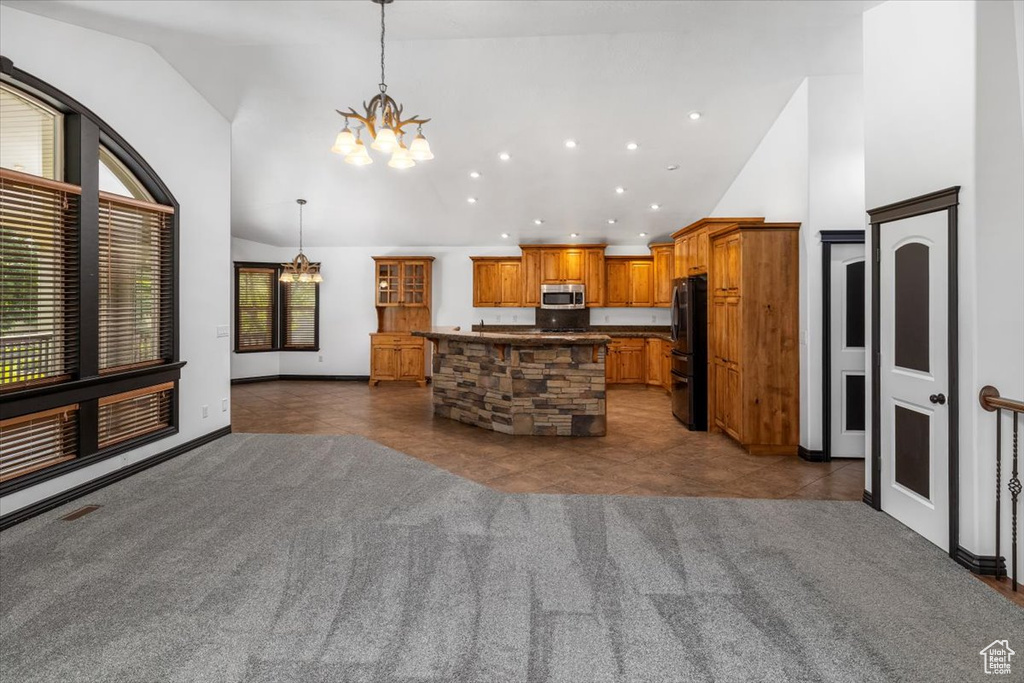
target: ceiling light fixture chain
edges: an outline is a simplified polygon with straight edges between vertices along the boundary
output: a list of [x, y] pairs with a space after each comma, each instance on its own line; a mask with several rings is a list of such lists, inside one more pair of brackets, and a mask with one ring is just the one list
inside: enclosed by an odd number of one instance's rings
[[[381, 48], [379, 93], [369, 100], [362, 103], [363, 115], [351, 107], [346, 111], [336, 110], [345, 120], [345, 127], [338, 134], [330, 151], [343, 155], [346, 162], [355, 165], [366, 165], [374, 163], [361, 139], [361, 131], [364, 126], [373, 140], [370, 146], [375, 149], [392, 155], [388, 165], [395, 168], [407, 168], [415, 166], [416, 162], [435, 158], [422, 131], [422, 126], [432, 120], [415, 115], [407, 119], [402, 118], [404, 107], [388, 95], [385, 74], [385, 53], [386, 37], [385, 6], [394, 0], [371, 0], [381, 6], [381, 27], [380, 42]], [[417, 134], [407, 149], [404, 143], [404, 128], [411, 124], [417, 125]], [[361, 122], [354, 135], [349, 128], [349, 118]]]

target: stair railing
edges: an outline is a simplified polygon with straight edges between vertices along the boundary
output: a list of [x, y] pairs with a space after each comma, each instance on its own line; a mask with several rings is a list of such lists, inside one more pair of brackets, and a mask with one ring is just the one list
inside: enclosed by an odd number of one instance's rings
[[979, 400], [982, 407], [989, 412], [996, 412], [996, 442], [995, 557], [1000, 559], [1002, 468], [1002, 414], [1005, 409], [1012, 414], [1012, 464], [1011, 475], [1007, 485], [1011, 498], [1012, 584], [1012, 590], [1016, 593], [1018, 584], [1017, 568], [1018, 518], [1018, 500], [1022, 490], [1019, 468], [1019, 443], [1018, 418], [1024, 411], [1024, 402], [1001, 397], [997, 389], [987, 384], [979, 393]]

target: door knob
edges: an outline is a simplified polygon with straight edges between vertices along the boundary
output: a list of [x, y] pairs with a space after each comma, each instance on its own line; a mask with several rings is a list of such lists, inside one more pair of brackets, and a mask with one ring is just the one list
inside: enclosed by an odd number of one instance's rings
[[930, 402], [934, 404], [944, 405], [946, 402], [946, 398], [944, 394], [938, 393], [940, 394], [934, 394], [929, 397]]

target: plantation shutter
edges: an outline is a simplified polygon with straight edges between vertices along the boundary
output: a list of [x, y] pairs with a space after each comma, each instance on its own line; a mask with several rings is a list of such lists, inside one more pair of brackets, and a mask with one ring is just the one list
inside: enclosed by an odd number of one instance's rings
[[81, 189], [75, 186], [0, 168], [0, 392], [13, 391], [29, 385], [56, 382], [70, 377], [77, 369], [78, 346], [77, 321], [79, 292], [77, 213]]
[[77, 456], [77, 404], [0, 421], [0, 482], [11, 479], [73, 459]]
[[130, 439], [134, 439], [170, 426], [172, 392], [174, 388], [173, 381], [162, 384], [99, 399], [99, 413], [98, 446], [102, 448]]
[[315, 350], [317, 346], [318, 283], [309, 282], [289, 282], [282, 284], [283, 316], [283, 340], [285, 349], [306, 349]]
[[241, 351], [272, 350], [274, 346], [274, 297], [277, 272], [275, 268], [245, 267], [238, 267], [236, 281], [236, 308], [237, 312], [236, 335], [236, 350]]
[[173, 253], [171, 207], [101, 192], [99, 206], [100, 277], [99, 328], [99, 366], [102, 373], [133, 367], [160, 364], [170, 359], [172, 339]]

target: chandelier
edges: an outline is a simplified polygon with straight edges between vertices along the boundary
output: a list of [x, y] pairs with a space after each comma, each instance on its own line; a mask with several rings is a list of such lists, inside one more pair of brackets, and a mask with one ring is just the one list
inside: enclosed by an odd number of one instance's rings
[[[404, 169], [415, 166], [417, 161], [426, 161], [434, 158], [427, 140], [422, 133], [422, 126], [431, 119], [421, 119], [416, 115], [403, 120], [403, 107], [387, 94], [387, 86], [385, 80], [385, 29], [384, 8], [394, 0], [371, 0], [381, 6], [381, 76], [379, 91], [369, 102], [363, 102], [364, 114], [358, 114], [351, 106], [347, 112], [336, 110], [345, 120], [345, 126], [337, 136], [331, 151], [343, 155], [347, 163], [359, 166], [374, 163], [361, 139], [362, 128], [367, 129], [372, 140], [370, 147], [390, 155], [389, 167]], [[414, 124], [418, 127], [416, 135], [407, 148], [404, 142], [405, 127]], [[350, 118], [357, 121], [355, 135], [349, 128]]]
[[299, 206], [299, 252], [292, 262], [281, 264], [283, 270], [279, 280], [284, 283], [307, 282], [321, 283], [323, 279], [320, 273], [320, 263], [311, 263], [302, 251], [302, 208], [307, 202], [304, 198], [295, 200]]

